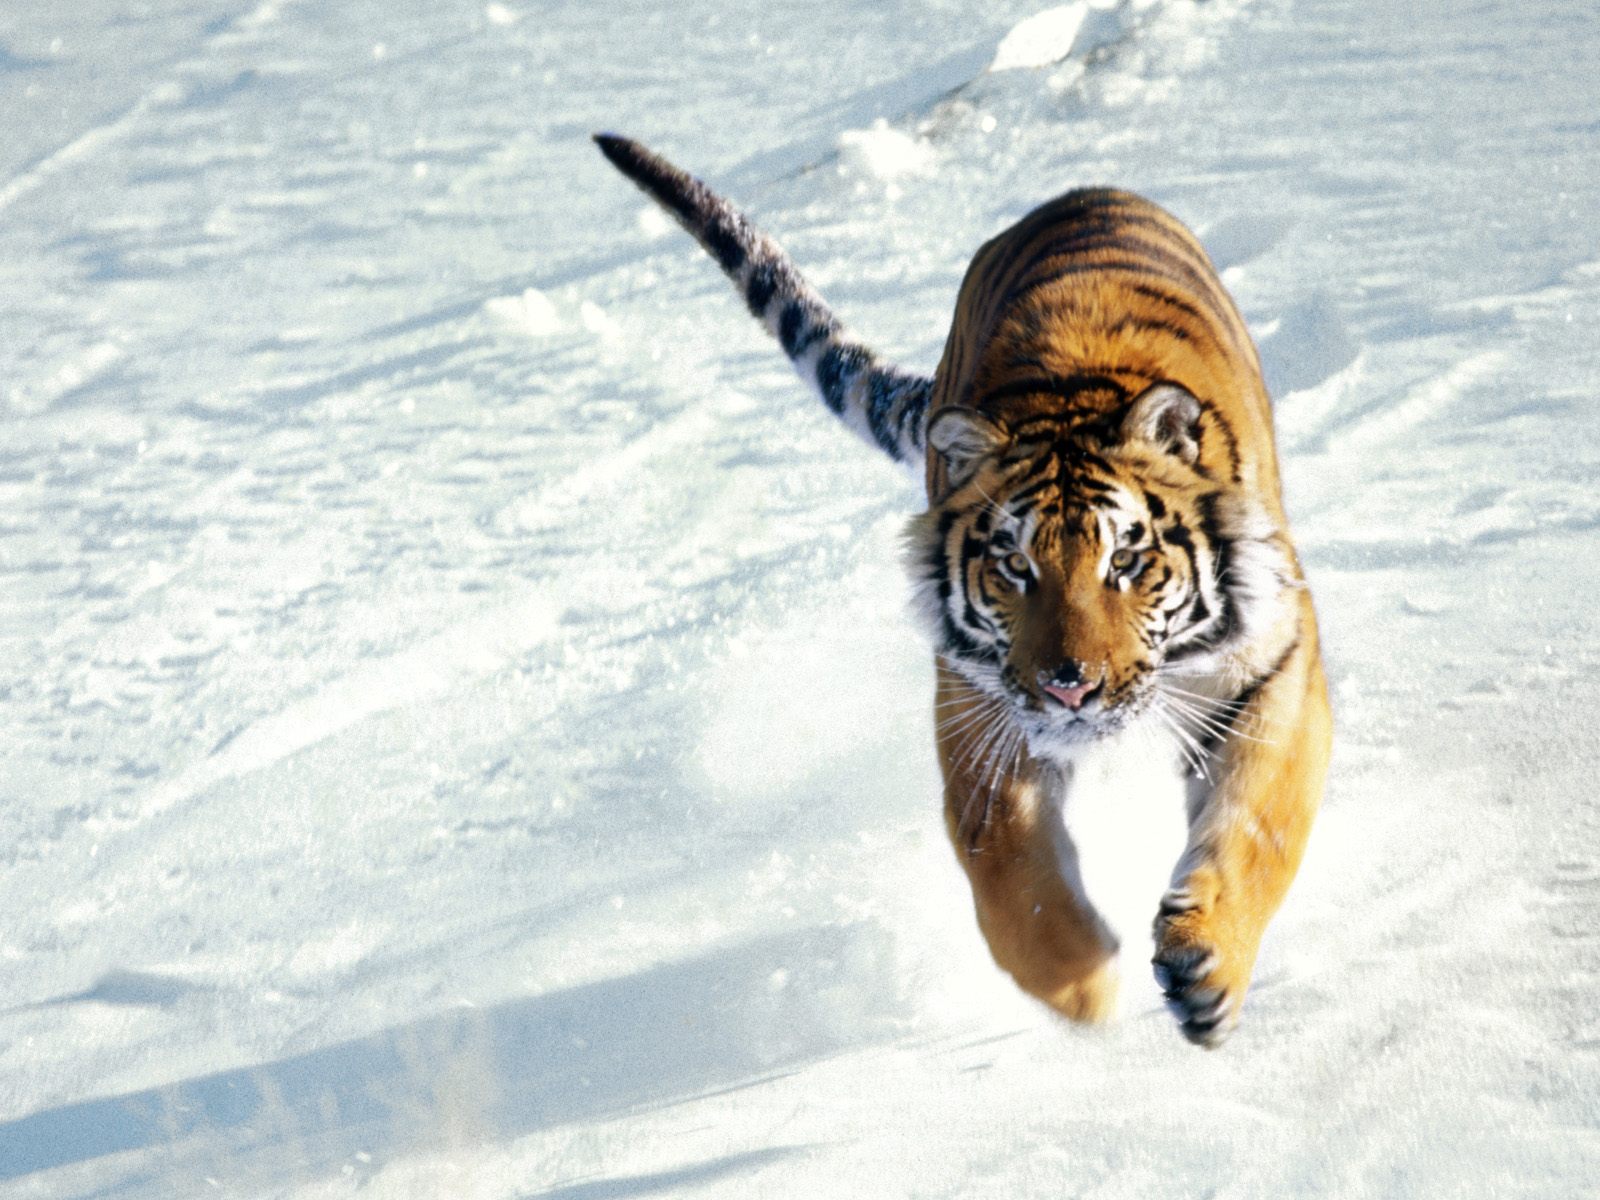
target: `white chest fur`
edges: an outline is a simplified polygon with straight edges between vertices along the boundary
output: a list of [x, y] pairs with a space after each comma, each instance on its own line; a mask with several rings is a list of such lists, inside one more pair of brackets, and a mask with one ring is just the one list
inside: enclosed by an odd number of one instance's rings
[[1064, 879], [1102, 922], [1108, 941], [1125, 960], [1122, 974], [1129, 977], [1131, 964], [1148, 958], [1152, 942], [1152, 927], [1162, 894], [1171, 886], [1171, 875], [1187, 843], [1187, 781], [1178, 747], [1162, 729], [1138, 723], [1115, 736], [1086, 745], [1060, 766], [1059, 779], [1048, 802]]

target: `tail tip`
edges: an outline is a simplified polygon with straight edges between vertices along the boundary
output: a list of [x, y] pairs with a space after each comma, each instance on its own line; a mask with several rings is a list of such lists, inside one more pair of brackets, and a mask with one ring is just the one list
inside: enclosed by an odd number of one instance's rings
[[622, 135], [608, 131], [599, 131], [592, 134], [592, 139], [607, 159], [627, 174], [630, 165], [635, 164], [648, 155], [648, 151], [638, 143]]

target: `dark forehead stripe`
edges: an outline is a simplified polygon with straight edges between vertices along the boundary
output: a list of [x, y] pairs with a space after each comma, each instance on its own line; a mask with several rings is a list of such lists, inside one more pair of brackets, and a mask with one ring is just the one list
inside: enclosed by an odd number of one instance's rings
[[[1072, 400], [1086, 393], [1109, 391], [1116, 393], [1119, 398], [1127, 398], [1128, 390], [1120, 381], [1107, 375], [1090, 373], [1066, 377], [1052, 374], [1015, 379], [984, 393], [984, 401], [988, 403], [1022, 396], [1047, 395], [1065, 400]], [[1047, 419], [1060, 420], [1060, 414], [1052, 414]], [[1018, 426], [1018, 432], [1029, 425], [1030, 421]]]
[[1018, 447], [1002, 468], [1008, 471], [1002, 505], [1011, 516], [1019, 518], [1030, 510], [1063, 517], [1066, 510], [1114, 510], [1121, 507], [1117, 497], [1127, 491], [1110, 462], [1083, 441], [1074, 439], [1069, 441], [1041, 441]]

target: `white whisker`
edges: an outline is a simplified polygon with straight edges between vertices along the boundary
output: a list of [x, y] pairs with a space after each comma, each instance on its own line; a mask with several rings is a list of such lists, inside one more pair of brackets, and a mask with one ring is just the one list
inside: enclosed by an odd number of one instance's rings
[[1156, 703], [1152, 705], [1151, 710], [1173, 733], [1178, 738], [1186, 761], [1202, 777], [1209, 781], [1211, 777], [1207, 765], [1210, 754], [1196, 738], [1178, 722], [1174, 714], [1167, 709], [1165, 699], [1157, 696]]
[[1247, 732], [1237, 720], [1239, 714], [1236, 710], [1225, 717], [1207, 711], [1192, 701], [1175, 696], [1159, 688], [1163, 692], [1162, 699], [1174, 716], [1183, 718], [1197, 730], [1221, 740], [1233, 738], [1270, 745], [1270, 740]]
[[985, 719], [994, 716], [998, 706], [992, 706], [970, 711], [963, 711], [952, 716], [937, 724], [935, 728], [935, 733], [953, 736]]

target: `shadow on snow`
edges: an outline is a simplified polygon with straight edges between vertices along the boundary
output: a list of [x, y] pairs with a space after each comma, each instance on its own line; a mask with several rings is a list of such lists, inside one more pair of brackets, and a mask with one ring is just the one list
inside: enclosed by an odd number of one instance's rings
[[[364, 1162], [464, 1141], [507, 1139], [569, 1122], [596, 1119], [761, 1082], [892, 1032], [895, 1015], [887, 936], [874, 926], [816, 928], [755, 939], [690, 959], [652, 967], [635, 974], [483, 1009], [462, 1009], [258, 1066], [229, 1070], [135, 1093], [69, 1104], [0, 1125], [0, 1181], [108, 1156], [160, 1147], [158, 1174], [321, 1174], [359, 1155]], [[581, 1184], [574, 1195], [622, 1195], [610, 1183]]]

